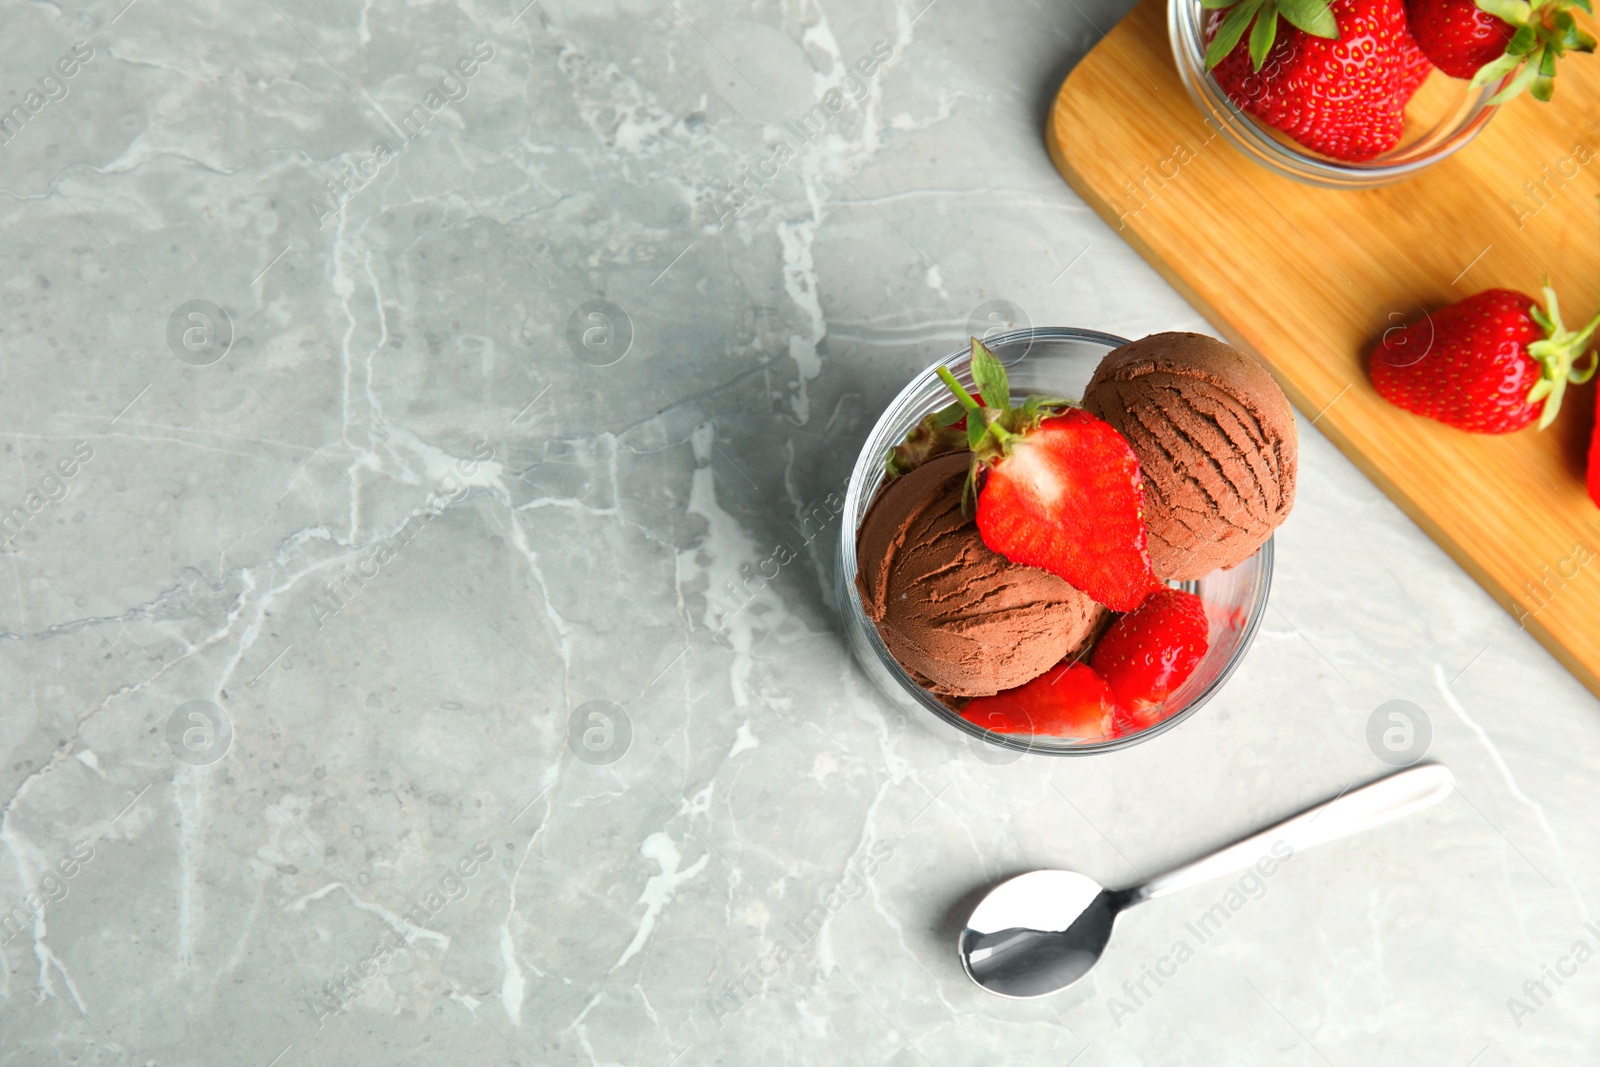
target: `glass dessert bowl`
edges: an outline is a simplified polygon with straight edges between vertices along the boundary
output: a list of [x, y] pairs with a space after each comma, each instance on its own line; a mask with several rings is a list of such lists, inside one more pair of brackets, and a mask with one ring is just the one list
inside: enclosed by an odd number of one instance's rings
[[1488, 101], [1505, 85], [1505, 80], [1478, 87], [1434, 70], [1406, 105], [1404, 134], [1395, 149], [1366, 162], [1348, 162], [1321, 155], [1247, 114], [1222, 88], [1205, 66], [1207, 10], [1196, 0], [1168, 0], [1168, 23], [1171, 45], [1180, 78], [1200, 111], [1211, 135], [1219, 135], [1257, 163], [1282, 176], [1317, 186], [1344, 189], [1373, 188], [1401, 181], [1460, 150], [1480, 132], [1499, 108]]
[[[877, 422], [854, 466], [845, 501], [836, 589], [849, 643], [859, 663], [882, 691], [901, 707], [922, 709], [969, 736], [1008, 749], [1057, 755], [1081, 755], [1124, 748], [1168, 730], [1194, 713], [1219, 690], [1243, 658], [1264, 614], [1271, 577], [1273, 547], [1271, 537], [1233, 569], [1216, 570], [1182, 586], [1202, 598], [1209, 628], [1207, 650], [1191, 675], [1158, 706], [1143, 717], [1151, 724], [1106, 737], [1075, 738], [991, 732], [975, 724], [920, 684], [889, 651], [863, 600], [858, 584], [858, 540], [866, 514], [887, 480], [885, 459], [925, 417], [950, 405], [951, 392], [936, 374], [945, 367], [969, 390], [973, 387], [968, 350], [963, 349], [919, 373], [897, 396]], [[1068, 328], [1041, 328], [1011, 332], [988, 339], [989, 348], [1005, 363], [1013, 395], [1042, 394], [1079, 398], [1105, 354], [1128, 343], [1109, 334]]]

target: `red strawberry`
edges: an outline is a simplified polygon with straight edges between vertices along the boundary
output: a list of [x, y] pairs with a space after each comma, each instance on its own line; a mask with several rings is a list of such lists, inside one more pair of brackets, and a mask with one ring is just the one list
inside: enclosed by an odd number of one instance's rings
[[1505, 433], [1522, 429], [1537, 418], [1541, 429], [1554, 420], [1567, 382], [1585, 383], [1594, 373], [1599, 354], [1582, 370], [1575, 367], [1598, 323], [1600, 315], [1577, 333], [1562, 326], [1555, 293], [1547, 286], [1543, 289], [1548, 313], [1526, 294], [1500, 289], [1483, 291], [1412, 323], [1387, 330], [1371, 356], [1371, 376], [1377, 392], [1394, 405], [1470, 432]]
[[1044, 420], [992, 466], [978, 498], [976, 520], [985, 545], [1013, 561], [1047, 570], [1111, 609], [1125, 611], [1137, 606], [1157, 584], [1147, 553], [1147, 534], [1142, 517], [1142, 485], [1137, 459], [1124, 438], [1110, 425], [1081, 409]]
[[981, 406], [943, 366], [937, 372], [967, 410], [968, 441], [974, 455], [969, 494], [978, 485], [976, 523], [985, 545], [1013, 562], [1047, 570], [1114, 611], [1132, 611], [1159, 583], [1151, 568], [1142, 513], [1143, 495], [1138, 460], [1123, 436], [1104, 421], [1057, 398], [1029, 397], [1020, 408], [1012, 408], [1004, 366], [974, 337], [970, 366], [984, 402]]
[[1498, 103], [1531, 86], [1532, 95], [1539, 100], [1550, 100], [1556, 61], [1568, 51], [1593, 52], [1596, 40], [1576, 26], [1570, 9], [1577, 5], [1589, 12], [1591, 0], [1477, 0], [1406, 0], [1411, 30], [1421, 48], [1438, 67], [1451, 77], [1469, 79], [1476, 85], [1487, 84], [1521, 67], [1516, 77], [1492, 99]]
[[1209, 624], [1202, 601], [1194, 594], [1178, 589], [1164, 588], [1150, 596], [1139, 609], [1118, 619], [1095, 646], [1090, 663], [1116, 694], [1116, 699], [1134, 728], [1150, 725], [1160, 719], [1160, 705], [1189, 677], [1208, 649]]
[[1402, 43], [1402, 61], [1400, 79], [1400, 94], [1402, 105], [1409, 101], [1434, 68], [1434, 64], [1414, 39], [1414, 34], [1408, 29], [1407, 39]]
[[1469, 79], [1482, 67], [1504, 54], [1514, 32], [1508, 23], [1477, 7], [1473, 0], [1407, 0], [1407, 11], [1412, 33], [1421, 48], [1444, 73], [1454, 78]]
[[1586, 486], [1590, 500], [1600, 507], [1600, 411], [1596, 411], [1596, 425], [1591, 433], [1591, 440], [1588, 452], [1586, 474]]
[[[1205, 60], [1220, 87], [1244, 110], [1313, 151], [1344, 161], [1367, 161], [1396, 147], [1403, 133], [1405, 100], [1421, 81], [1407, 55], [1410, 45], [1403, 0], [1226, 0], [1202, 0], [1214, 10], [1206, 30], [1210, 45]], [[1291, 24], [1278, 31], [1278, 15]]]
[[990, 731], [1007, 734], [1094, 739], [1112, 736], [1115, 731], [1115, 697], [1105, 681], [1090, 667], [1079, 662], [1065, 661], [1022, 686], [990, 696], [974, 698], [961, 711], [962, 717]]

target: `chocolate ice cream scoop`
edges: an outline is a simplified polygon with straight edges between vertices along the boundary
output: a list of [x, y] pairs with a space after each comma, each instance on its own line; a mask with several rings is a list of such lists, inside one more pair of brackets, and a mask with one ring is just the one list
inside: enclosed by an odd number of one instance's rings
[[965, 453], [938, 456], [888, 484], [870, 507], [859, 532], [857, 586], [867, 612], [892, 655], [922, 685], [941, 696], [968, 697], [988, 695], [1024, 684], [1088, 644], [1106, 610], [1054, 574], [1011, 562], [985, 546], [974, 522], [961, 514], [961, 498], [971, 456]]
[[1216, 569], [1233, 567], [1256, 552], [1287, 516], [1293, 503], [1297, 464], [1297, 432], [1290, 405], [1268, 371], [1254, 359], [1217, 340], [1199, 334], [1171, 332], [1151, 335], [1111, 351], [1101, 362], [1084, 393], [1083, 406], [1121, 431], [1141, 463], [1151, 561], [1158, 576], [1173, 580], [1197, 579]]

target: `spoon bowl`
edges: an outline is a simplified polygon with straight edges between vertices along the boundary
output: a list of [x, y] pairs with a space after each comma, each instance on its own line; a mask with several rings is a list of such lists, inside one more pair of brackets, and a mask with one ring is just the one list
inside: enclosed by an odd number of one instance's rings
[[1347, 792], [1137, 887], [1110, 891], [1088, 876], [1065, 870], [1039, 870], [1016, 876], [995, 887], [977, 905], [962, 932], [958, 946], [963, 968], [972, 981], [991, 993], [1014, 999], [1031, 999], [1054, 993], [1083, 979], [1106, 949], [1117, 914], [1127, 907], [1267, 862], [1281, 862], [1296, 851], [1384, 823], [1435, 804], [1451, 792], [1455, 780], [1448, 768], [1437, 764], [1416, 765]]
[[1095, 965], [1108, 941], [1117, 912], [1124, 906], [1119, 893], [1106, 890], [1092, 878], [1067, 870], [1039, 870], [1017, 876], [996, 887], [976, 908], [961, 937], [961, 958], [968, 977], [990, 992], [1015, 999], [1029, 999], [1047, 995], [1078, 981]]

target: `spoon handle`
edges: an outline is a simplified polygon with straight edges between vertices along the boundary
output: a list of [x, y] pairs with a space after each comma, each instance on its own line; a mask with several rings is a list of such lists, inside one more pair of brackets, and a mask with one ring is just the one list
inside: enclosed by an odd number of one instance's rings
[[1449, 769], [1441, 764], [1423, 764], [1408, 768], [1347, 792], [1211, 854], [1155, 878], [1143, 886], [1128, 891], [1128, 904], [1160, 897], [1242, 870], [1266, 859], [1278, 863], [1300, 850], [1371, 828], [1425, 808], [1445, 798], [1452, 790], [1455, 781]]

